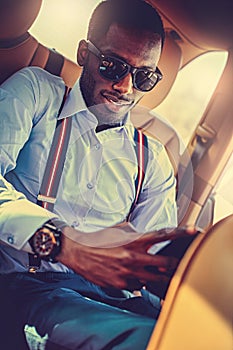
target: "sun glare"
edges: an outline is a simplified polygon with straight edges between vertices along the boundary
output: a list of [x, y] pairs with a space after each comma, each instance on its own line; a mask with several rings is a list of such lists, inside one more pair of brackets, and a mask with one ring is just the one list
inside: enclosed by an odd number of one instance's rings
[[30, 33], [39, 41], [44, 45], [53, 48], [73, 61], [76, 61], [76, 53], [79, 40], [86, 37], [87, 27], [88, 21], [91, 13], [94, 8], [100, 1], [94, 0], [89, 0], [84, 3], [83, 0], [52, 0], [46, 1], [44, 0], [39, 14], [36, 20], [30, 29]]

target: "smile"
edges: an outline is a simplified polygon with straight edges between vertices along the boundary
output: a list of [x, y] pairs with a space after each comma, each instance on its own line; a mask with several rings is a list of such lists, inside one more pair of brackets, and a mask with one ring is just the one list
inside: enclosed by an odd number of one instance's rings
[[115, 96], [105, 95], [104, 96], [105, 100], [106, 98], [107, 103], [110, 103], [117, 106], [128, 106], [132, 104], [132, 102], [130, 101], [125, 100], [116, 98]]

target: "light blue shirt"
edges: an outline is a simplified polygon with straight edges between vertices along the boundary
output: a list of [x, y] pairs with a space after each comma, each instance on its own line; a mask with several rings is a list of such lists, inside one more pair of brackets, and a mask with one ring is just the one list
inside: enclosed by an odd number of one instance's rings
[[[137, 174], [137, 160], [133, 144], [134, 128], [128, 115], [122, 126], [109, 129], [96, 133], [97, 119], [87, 108], [83, 99], [78, 81], [69, 94], [59, 118], [72, 117], [72, 129], [62, 176], [53, 214], [35, 204], [43, 176], [57, 120], [58, 111], [65, 91], [65, 86], [62, 79], [35, 67], [25, 68], [3, 83], [0, 90], [0, 164], [1, 168], [0, 183], [0, 238], [2, 243], [0, 253], [0, 272], [27, 271], [29, 245], [27, 241], [42, 224], [52, 218], [57, 217], [81, 231], [88, 233], [121, 223], [126, 219], [135, 196], [135, 181]], [[148, 137], [149, 158], [142, 190], [138, 202], [129, 219], [137, 231], [144, 232], [177, 226], [177, 213], [175, 199], [175, 181], [173, 170], [163, 145], [156, 140]], [[61, 263], [53, 264], [42, 262], [41, 270], [68, 271]]]

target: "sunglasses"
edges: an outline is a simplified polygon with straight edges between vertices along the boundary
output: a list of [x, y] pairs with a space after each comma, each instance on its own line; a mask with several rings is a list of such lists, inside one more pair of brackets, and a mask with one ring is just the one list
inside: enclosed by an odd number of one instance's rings
[[100, 51], [92, 42], [88, 41], [88, 50], [93, 54], [100, 60], [99, 69], [99, 74], [104, 78], [111, 81], [115, 82], [119, 81], [125, 77], [130, 73], [132, 74], [133, 85], [137, 90], [145, 92], [152, 90], [158, 82], [162, 79], [163, 75], [157, 67], [155, 71], [145, 68], [138, 68], [134, 67], [122, 60], [118, 58], [111, 56], [106, 55], [100, 52]]

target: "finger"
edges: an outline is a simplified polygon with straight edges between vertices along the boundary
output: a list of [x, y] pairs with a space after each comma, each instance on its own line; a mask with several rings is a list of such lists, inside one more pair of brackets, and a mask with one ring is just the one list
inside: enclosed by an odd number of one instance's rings
[[[177, 268], [179, 261], [178, 259], [171, 256], [167, 256], [159, 255], [160, 254], [154, 255], [137, 253], [134, 256], [133, 263], [134, 268], [139, 270], [144, 268], [145, 267], [149, 266], [159, 268], [164, 268], [169, 271], [169, 270], [173, 270]], [[132, 260], [126, 263], [125, 266], [129, 266], [132, 264]]]
[[[134, 249], [147, 252], [152, 246], [165, 241], [167, 240], [172, 241], [192, 236], [195, 238], [196, 235], [200, 233], [200, 232], [196, 227], [192, 227], [191, 226], [187, 227], [183, 227], [168, 231], [169, 230], [163, 230], [156, 232], [150, 233], [145, 235], [134, 242]], [[133, 248], [133, 246], [130, 247]]]
[[184, 235], [184, 230], [174, 231], [175, 230], [170, 231], [166, 230], [159, 230], [161, 231], [150, 232], [152, 233], [147, 233], [141, 236], [137, 239], [132, 242], [133, 243], [128, 244], [128, 248], [136, 249], [142, 251], [147, 251], [152, 245], [168, 240], [173, 240]]
[[159, 267], [158, 268], [153, 266], [146, 266], [144, 270], [153, 275], [153, 276], [154, 277], [149, 279], [149, 275], [144, 274], [146, 277], [147, 275], [147, 280], [156, 281], [162, 280], [164, 278], [171, 278], [174, 274], [176, 270], [176, 268], [172, 269], [163, 268]]
[[185, 230], [187, 234], [191, 235], [201, 233], [205, 232], [204, 231], [204, 230], [196, 226], [186, 226], [181, 228], [183, 228], [183, 230]]
[[140, 274], [138, 274], [138, 280], [144, 285], [146, 285], [148, 283], [169, 283], [170, 280], [173, 275], [174, 274], [165, 274], [158, 271], [154, 272], [155, 271], [148, 271], [144, 270], [144, 273]]

